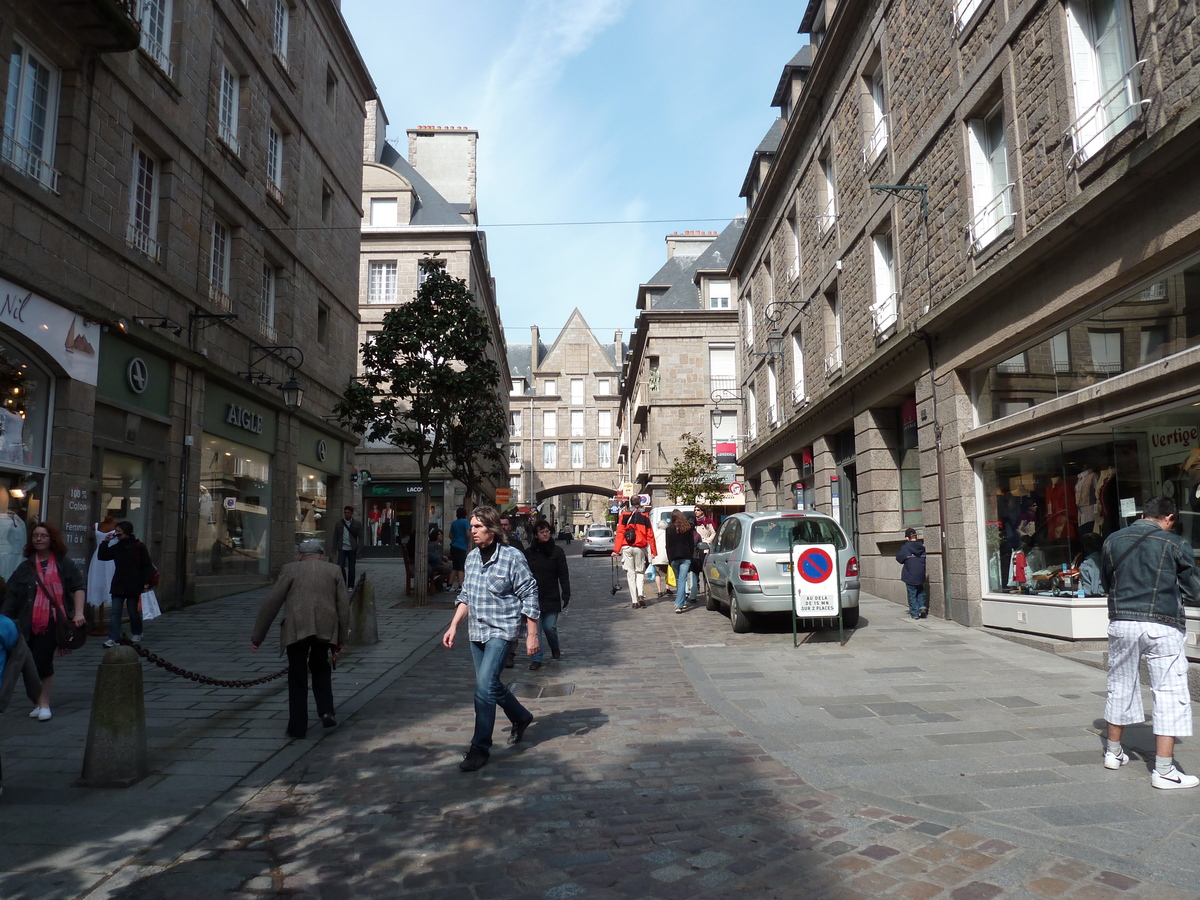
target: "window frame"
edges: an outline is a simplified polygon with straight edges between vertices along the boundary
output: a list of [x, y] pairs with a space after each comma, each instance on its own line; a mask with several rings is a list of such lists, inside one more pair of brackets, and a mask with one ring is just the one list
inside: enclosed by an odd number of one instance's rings
[[[170, 57], [173, 21], [173, 0], [140, 0], [138, 20], [140, 27], [139, 47], [169, 79], [174, 79], [173, 63]], [[155, 13], [159, 14], [157, 27], [155, 21]]]
[[135, 141], [132, 145], [131, 174], [126, 239], [130, 246], [157, 262], [160, 258], [161, 248], [158, 241], [160, 208], [159, 187], [162, 167], [160, 161], [143, 146]]
[[[14, 33], [11, 39], [10, 63], [2, 146], [0, 155], [5, 163], [54, 193], [58, 193], [59, 172], [54, 166], [59, 109], [61, 97], [61, 70], [24, 37]], [[34, 121], [33, 106], [39, 102], [27, 89], [30, 63], [45, 70], [46, 76], [40, 123]], [[36, 150], [29, 137], [25, 135], [27, 125], [41, 131]], [[15, 70], [21, 74], [15, 83], [12, 76]]]
[[277, 308], [278, 269], [265, 259], [262, 267], [258, 314], [260, 330], [265, 338], [271, 341], [277, 340], [277, 330], [275, 326], [275, 316]]
[[241, 76], [235, 73], [228, 61], [222, 61], [218, 89], [218, 137], [234, 155], [240, 155], [238, 135], [240, 112], [240, 98]]
[[557, 441], [544, 441], [542, 444], [542, 469], [554, 470], [558, 468], [557, 457]]
[[[367, 301], [369, 305], [396, 305], [398, 301], [398, 260], [369, 260], [368, 265], [368, 280]], [[388, 284], [389, 278], [390, 272], [390, 285]]]

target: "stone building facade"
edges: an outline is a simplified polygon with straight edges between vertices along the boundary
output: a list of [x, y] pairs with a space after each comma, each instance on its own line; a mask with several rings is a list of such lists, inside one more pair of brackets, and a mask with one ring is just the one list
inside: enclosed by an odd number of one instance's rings
[[[532, 326], [530, 344], [508, 344], [511, 395], [509, 399], [510, 437], [509, 457], [511, 505], [524, 514], [533, 515], [536, 508], [559, 528], [581, 530], [591, 523], [603, 523], [619, 482], [620, 363], [626, 348], [619, 330], [610, 344], [601, 344], [578, 309], [574, 309], [550, 346], [543, 345], [539, 326]], [[543, 504], [551, 499], [552, 511]]]
[[[479, 133], [462, 127], [422, 127], [407, 130], [407, 159], [387, 141], [387, 119], [381, 103], [373, 99], [366, 105], [366, 125], [362, 153], [362, 191], [361, 250], [358, 268], [358, 303], [361, 316], [357, 344], [362, 345], [379, 326], [388, 311], [414, 298], [423, 276], [418, 262], [428, 257], [437, 260], [451, 276], [465, 280], [490, 324], [492, 352], [502, 376], [507, 370], [502, 327], [487, 252], [486, 234], [477, 227], [475, 148]], [[368, 532], [364, 553], [369, 556], [397, 556], [421, 515], [416, 498], [423, 491], [415, 461], [385, 442], [366, 442], [358, 448], [357, 464], [371, 479], [360, 484], [359, 507]], [[456, 508], [467, 502], [463, 486], [443, 471], [433, 472], [428, 517], [444, 526], [454, 518]], [[497, 400], [503, 405], [507, 403], [506, 385], [500, 385]]]
[[[1180, 499], [1187, 536], [1200, 537], [1200, 504], [1195, 450], [1200, 300], [1200, 140], [1195, 8], [1181, 3], [958, 0], [937, 11], [878, 0], [811, 1], [800, 28], [811, 37], [810, 56], [790, 62], [774, 98], [781, 114], [778, 141], [755, 160], [745, 188], [750, 219], [731, 266], [741, 289], [743, 386], [747, 399], [750, 441], [743, 455], [752, 505], [773, 506], [805, 499], [838, 516], [856, 538], [864, 588], [899, 601], [904, 596], [893, 557], [909, 525], [922, 530], [930, 553], [931, 611], [960, 621], [1070, 638], [1103, 638], [1107, 622], [1104, 597], [1081, 595], [1072, 572], [1106, 534], [1132, 520], [1148, 497], [1163, 493]], [[782, 338], [782, 352], [761, 356], [773, 330]]]
[[[742, 441], [736, 352], [739, 342], [737, 287], [727, 268], [746, 221], [739, 217], [722, 231], [677, 232], [666, 237], [668, 260], [650, 280], [639, 287], [636, 305], [639, 310], [624, 367], [622, 391], [622, 471], [637, 493], [649, 494], [655, 506], [671, 504], [666, 487], [669, 470], [685, 448], [684, 434], [689, 433], [713, 449], [720, 465], [735, 466]], [[727, 493], [717, 510], [728, 513], [744, 506], [744, 494]], [[731, 482], [741, 484], [740, 469], [728, 474]]]
[[71, 556], [84, 563], [92, 553], [94, 523], [108, 514], [133, 522], [163, 572], [159, 595], [168, 602], [221, 595], [262, 583], [293, 555], [297, 539], [327, 532], [326, 505], [341, 506], [354, 440], [324, 418], [353, 372], [357, 314], [354, 277], [360, 197], [362, 108], [375, 89], [335, 4], [324, 0], [199, 0], [192, 2], [94, 0], [89, 3], [0, 3], [0, 37], [12, 53], [3, 77], [7, 115], [0, 157], [0, 377], [5, 398], [0, 414], [0, 492], [3, 502], [0, 574], [9, 574], [31, 521], [46, 520], [62, 527]]

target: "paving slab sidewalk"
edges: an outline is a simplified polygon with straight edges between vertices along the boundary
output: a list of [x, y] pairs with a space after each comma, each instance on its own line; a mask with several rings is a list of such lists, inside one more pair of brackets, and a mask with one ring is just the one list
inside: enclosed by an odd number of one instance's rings
[[[339, 729], [254, 794], [189, 850], [156, 842], [90, 895], [133, 900], [214, 896], [314, 898], [388, 897], [451, 898], [802, 897], [985, 900], [996, 897], [1170, 900], [1200, 896], [1200, 822], [1194, 814], [1200, 792], [1154, 792], [1144, 758], [1116, 773], [1102, 769], [1098, 733], [1104, 690], [1103, 672], [949, 623], [907, 621], [900, 607], [864, 595], [862, 624], [844, 647], [823, 633], [794, 649], [788, 625], [769, 622], [756, 634], [733, 635], [725, 616], [699, 608], [674, 616], [667, 601], [630, 611], [625, 593], [610, 595], [608, 562], [571, 558], [576, 600], [562, 622], [564, 658], [535, 673], [520, 662], [508, 675], [537, 717], [521, 745], [504, 748], [501, 717], [491, 762], [478, 773], [462, 774], [456, 766], [471, 733], [472, 666], [466, 646], [428, 655], [368, 701]], [[1149, 749], [1149, 729], [1129, 730], [1133, 750]], [[1185, 767], [1200, 768], [1192, 740], [1179, 753]]]
[[[57, 661], [50, 722], [28, 719], [25, 697], [15, 697], [7, 714], [0, 718], [0, 749], [5, 777], [0, 807], [0, 897], [68, 898], [84, 894], [150, 847], [171, 858], [191, 847], [230, 813], [317, 745], [327, 735], [310, 708], [310, 729], [306, 740], [291, 740], [283, 736], [287, 718], [286, 678], [244, 690], [211, 687], [186, 680], [143, 662], [150, 776], [127, 789], [93, 789], [73, 785], [81, 773], [96, 670], [104, 651], [99, 638], [91, 638], [81, 650]], [[274, 632], [256, 654], [248, 644], [253, 621], [267, 590], [261, 589], [167, 613], [146, 625], [143, 646], [183, 668], [219, 678], [249, 680], [284, 669]], [[369, 562], [359, 565], [376, 586], [380, 642], [370, 647], [350, 647], [340, 660], [333, 679], [339, 717], [343, 721], [435, 647], [447, 619], [443, 609], [395, 609], [403, 587], [403, 566]]]

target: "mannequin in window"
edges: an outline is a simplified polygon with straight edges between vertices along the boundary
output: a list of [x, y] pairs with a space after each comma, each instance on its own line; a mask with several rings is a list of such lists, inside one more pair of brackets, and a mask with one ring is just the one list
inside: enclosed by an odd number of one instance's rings
[[1119, 505], [1117, 490], [1116, 469], [1112, 466], [1108, 466], [1100, 471], [1097, 490], [1097, 518], [1101, 526], [1101, 534], [1105, 537], [1120, 528]]
[[0, 486], [0, 509], [6, 510], [0, 516], [0, 576], [6, 579], [24, 559], [23, 553], [27, 538], [27, 531], [25, 522], [18, 512], [9, 507], [10, 495], [7, 487]]
[[1066, 484], [1061, 475], [1053, 475], [1046, 491], [1046, 540], [1055, 541], [1075, 538], [1077, 511], [1075, 492]]
[[88, 605], [99, 609], [95, 634], [105, 634], [103, 623], [104, 607], [111, 603], [111, 584], [115, 569], [115, 562], [111, 560], [100, 560], [98, 556], [100, 546], [108, 541], [110, 535], [117, 525], [114, 516], [108, 515], [95, 525], [94, 536], [96, 544], [87, 571], [86, 601]]
[[1075, 487], [1075, 498], [1077, 510], [1077, 518], [1079, 531], [1084, 534], [1094, 531], [1094, 523], [1096, 515], [1096, 491], [1098, 476], [1088, 463], [1083, 468], [1077, 477]]

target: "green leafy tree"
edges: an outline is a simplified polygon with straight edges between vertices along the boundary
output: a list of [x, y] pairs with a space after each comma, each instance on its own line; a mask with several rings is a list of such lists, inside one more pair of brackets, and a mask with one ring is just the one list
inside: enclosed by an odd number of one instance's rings
[[674, 502], [684, 505], [692, 505], [698, 501], [711, 504], [720, 501], [726, 492], [726, 484], [716, 472], [716, 460], [712, 452], [691, 433], [684, 433], [682, 437], [684, 442], [683, 452], [673, 462], [668, 474], [667, 483], [668, 494], [674, 498]]
[[480, 310], [465, 281], [449, 276], [440, 260], [426, 258], [419, 263], [426, 277], [412, 301], [387, 312], [380, 330], [361, 346], [363, 375], [351, 383], [334, 410], [341, 424], [373, 441], [386, 441], [413, 459], [417, 465], [425, 501], [416, 505], [414, 563], [415, 603], [423, 606], [427, 600], [428, 542], [426, 509], [431, 493], [431, 472], [451, 468], [455, 460], [455, 442], [465, 440], [479, 420], [481, 406], [498, 407], [499, 368], [487, 354], [491, 334], [485, 314]]
[[508, 460], [505, 448], [509, 429], [504, 410], [497, 402], [495, 396], [479, 396], [469, 407], [450, 430], [450, 460], [447, 467], [450, 475], [465, 486], [465, 503], [470, 504], [472, 496], [482, 502], [490, 502], [492, 498], [481, 494], [485, 481], [489, 480], [495, 485], [508, 485]]

